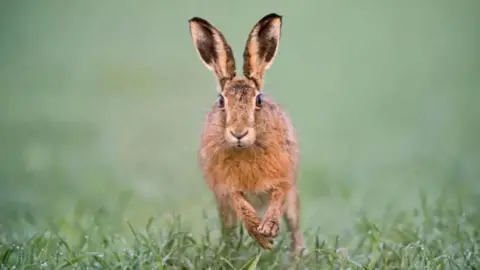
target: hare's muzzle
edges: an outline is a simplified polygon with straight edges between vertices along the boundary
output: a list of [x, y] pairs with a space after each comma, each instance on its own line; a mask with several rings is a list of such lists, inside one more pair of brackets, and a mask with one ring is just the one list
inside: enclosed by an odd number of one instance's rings
[[246, 131], [239, 133], [231, 131], [230, 132], [232, 135], [233, 136], [239, 140], [241, 140], [243, 138], [248, 134], [248, 130], [244, 130]]
[[249, 146], [254, 142], [255, 138], [255, 134], [254, 129], [251, 128], [239, 129], [228, 128], [226, 132], [225, 133], [226, 140], [229, 142], [232, 147], [236, 147], [243, 148]]

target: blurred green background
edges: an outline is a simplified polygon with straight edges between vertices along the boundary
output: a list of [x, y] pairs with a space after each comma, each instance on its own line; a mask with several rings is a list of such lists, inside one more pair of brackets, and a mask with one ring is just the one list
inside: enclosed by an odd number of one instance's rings
[[122, 227], [126, 219], [136, 226], [143, 226], [151, 215], [165, 221], [173, 214], [180, 214], [196, 234], [204, 229], [203, 210], [215, 223], [216, 213], [213, 198], [203, 181], [197, 162], [197, 150], [204, 115], [216, 97], [216, 81], [198, 58], [189, 35], [187, 20], [194, 16], [208, 19], [223, 32], [233, 48], [239, 68], [246, 37], [254, 23], [267, 13], [275, 12], [285, 16], [279, 55], [266, 77], [265, 90], [287, 109], [297, 128], [301, 146], [301, 169], [299, 183], [302, 202], [302, 229], [322, 227], [322, 234], [339, 233], [352, 227], [361, 213], [380, 219], [389, 208], [398, 212], [419, 207], [419, 192], [433, 199], [441, 195], [443, 200], [460, 198], [468, 207], [480, 194], [480, 31], [480, 1], [279, 1], [60, 1], [1, 1], [0, 10], [0, 229], [20, 234], [44, 228], [60, 220], [67, 223], [76, 217], [99, 211], [110, 218], [108, 225]]

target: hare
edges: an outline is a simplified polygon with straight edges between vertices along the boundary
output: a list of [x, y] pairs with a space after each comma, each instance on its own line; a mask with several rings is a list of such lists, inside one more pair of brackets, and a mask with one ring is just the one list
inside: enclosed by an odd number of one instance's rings
[[[263, 249], [272, 249], [273, 240], [277, 235], [282, 215], [292, 236], [292, 250], [296, 252], [303, 248], [304, 242], [299, 225], [299, 199], [296, 183], [299, 153], [295, 132], [290, 120], [280, 106], [262, 93], [264, 72], [270, 67], [278, 51], [282, 21], [282, 16], [272, 13], [263, 17], [253, 28], [248, 37], [244, 53], [243, 73], [245, 78], [236, 77], [234, 57], [231, 48], [220, 31], [204, 19], [196, 17], [189, 20], [190, 32], [195, 47], [204, 65], [216, 75], [220, 92], [216, 101], [207, 115], [204, 126], [199, 154], [201, 168], [209, 188], [213, 191], [224, 230], [233, 229], [239, 220], [243, 222], [247, 231]], [[264, 218], [260, 219], [256, 212], [265, 209]]]

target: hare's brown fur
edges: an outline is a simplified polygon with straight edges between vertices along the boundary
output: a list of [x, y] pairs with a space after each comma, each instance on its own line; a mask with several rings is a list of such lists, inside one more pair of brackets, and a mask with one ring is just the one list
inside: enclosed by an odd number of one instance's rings
[[[190, 27], [193, 40], [201, 59], [207, 67], [215, 73], [221, 90], [219, 99], [207, 115], [201, 140], [200, 163], [207, 183], [215, 195], [223, 227], [228, 230], [235, 226], [238, 219], [242, 221], [250, 235], [264, 248], [269, 249], [278, 232], [281, 216], [285, 217], [288, 227], [292, 234], [292, 247], [295, 252], [303, 247], [303, 238], [299, 226], [299, 202], [296, 181], [299, 157], [295, 131], [288, 117], [278, 104], [269, 98], [262, 95], [261, 91], [264, 72], [269, 68], [277, 52], [280, 37], [281, 17], [275, 14], [269, 14], [260, 20], [253, 28], [248, 38], [244, 54], [244, 78], [237, 78], [235, 72], [235, 61], [230, 47], [219, 30], [203, 19], [197, 18], [190, 19]], [[257, 211], [268, 205], [263, 219], [258, 218]]]

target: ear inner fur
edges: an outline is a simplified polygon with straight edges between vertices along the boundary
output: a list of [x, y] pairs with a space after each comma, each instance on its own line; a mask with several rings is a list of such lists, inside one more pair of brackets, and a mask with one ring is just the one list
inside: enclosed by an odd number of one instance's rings
[[254, 81], [258, 89], [262, 88], [264, 73], [272, 64], [278, 50], [281, 31], [282, 20], [282, 16], [274, 13], [271, 13], [262, 18], [253, 28], [250, 33], [247, 40], [244, 52], [244, 57], [243, 72], [246, 77]]
[[208, 69], [214, 72], [221, 88], [225, 85], [225, 83], [236, 76], [235, 69], [235, 60], [231, 48], [224, 37], [222, 33], [207, 21], [201, 18], [195, 17], [189, 20], [190, 28], [190, 32], [196, 49], [202, 61]]

